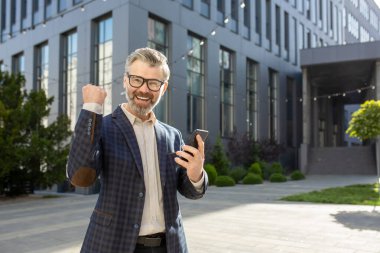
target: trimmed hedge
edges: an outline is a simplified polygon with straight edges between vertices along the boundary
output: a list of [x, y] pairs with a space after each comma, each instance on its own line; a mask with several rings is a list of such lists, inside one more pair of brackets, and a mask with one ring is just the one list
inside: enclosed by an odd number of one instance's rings
[[233, 178], [236, 183], [237, 183], [241, 180], [247, 175], [247, 171], [243, 168], [242, 167], [238, 167], [236, 168], [231, 170], [229, 174], [229, 176]]
[[204, 166], [204, 170], [205, 170], [208, 176], [209, 182], [210, 185], [214, 185], [215, 184], [215, 180], [217, 176], [217, 172], [215, 166], [211, 164], [205, 164]]
[[215, 181], [215, 185], [219, 187], [234, 186], [235, 184], [235, 182], [233, 178], [229, 176], [217, 176]]
[[257, 174], [249, 173], [243, 178], [243, 184], [262, 184], [263, 182], [263, 180], [261, 176]]
[[253, 163], [252, 163], [249, 168], [248, 171], [250, 173], [257, 174], [255, 175], [260, 175], [262, 178], [262, 172], [261, 165], [257, 162]]
[[282, 174], [278, 173], [274, 173], [270, 176], [269, 181], [272, 182], [286, 182], [287, 180], [287, 178]]
[[301, 180], [305, 179], [305, 175], [301, 172], [298, 170], [296, 170], [292, 172], [290, 176], [291, 179], [294, 180]]

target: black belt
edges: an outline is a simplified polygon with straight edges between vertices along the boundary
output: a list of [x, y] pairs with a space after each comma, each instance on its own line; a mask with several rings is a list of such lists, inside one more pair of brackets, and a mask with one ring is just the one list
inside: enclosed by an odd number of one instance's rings
[[165, 233], [159, 233], [155, 234], [142, 236], [139, 236], [137, 240], [137, 244], [143, 245], [149, 247], [157, 247], [163, 245], [165, 242]]

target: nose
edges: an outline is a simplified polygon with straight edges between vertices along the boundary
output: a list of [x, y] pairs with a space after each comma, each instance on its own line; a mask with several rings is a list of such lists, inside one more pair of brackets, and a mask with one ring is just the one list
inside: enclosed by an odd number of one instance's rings
[[148, 83], [147, 80], [144, 80], [142, 85], [140, 86], [139, 90], [146, 93], [150, 91], [148, 87]]

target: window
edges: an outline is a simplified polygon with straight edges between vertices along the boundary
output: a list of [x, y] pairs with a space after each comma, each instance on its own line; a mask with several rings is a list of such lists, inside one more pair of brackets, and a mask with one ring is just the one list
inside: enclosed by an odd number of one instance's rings
[[25, 70], [25, 64], [24, 55], [21, 51], [21, 53], [17, 54], [12, 57], [12, 72], [15, 74], [24, 74]]
[[187, 57], [187, 88], [188, 92], [187, 99], [187, 130], [190, 132], [198, 128], [204, 128], [204, 117], [205, 119], [204, 110], [204, 99], [204, 80], [205, 76], [204, 69], [204, 39], [189, 33], [187, 41], [187, 47], [190, 52]]
[[48, 43], [46, 42], [37, 46], [35, 52], [36, 52], [35, 69], [35, 80], [34, 89], [39, 90], [44, 90], [48, 95], [48, 87], [49, 67], [48, 69], [49, 61], [49, 54]]
[[261, 34], [261, 1], [255, 1], [255, 22], [256, 20], [255, 24], [256, 24], [255, 30], [257, 34]]
[[82, 0], [73, 0], [73, 5], [76, 5], [84, 1]]
[[93, 77], [94, 83], [100, 86], [105, 89], [108, 95], [105, 100], [103, 108], [103, 114], [106, 115], [112, 112], [112, 55], [113, 49], [112, 40], [113, 36], [112, 27], [113, 22], [111, 16], [105, 16], [95, 22], [95, 33], [94, 54], [95, 56], [93, 65], [94, 73]]
[[201, 15], [202, 15], [208, 18], [210, 17], [210, 0], [201, 0]]
[[250, 26], [251, 21], [250, 10], [250, 1], [247, 1], [243, 3], [245, 3], [244, 12], [243, 11], [244, 16], [244, 20], [243, 36], [248, 39], [250, 39], [250, 30], [251, 24]]
[[11, 25], [14, 25], [16, 22], [16, 17], [17, 1], [15, 0], [11, 0]]
[[306, 0], [305, 2], [306, 16], [309, 21], [311, 18], [311, 5], [310, 0]]
[[217, 0], [217, 23], [221, 25], [224, 25], [225, 9], [225, 0]]
[[28, 25], [27, 20], [27, 0], [21, 0], [21, 30], [25, 29], [27, 26]]
[[78, 40], [76, 31], [72, 31], [62, 35], [62, 46], [61, 71], [60, 100], [60, 113], [68, 115], [71, 121], [71, 130], [74, 130], [75, 123], [76, 119], [77, 99], [77, 45]]
[[236, 0], [231, 0], [231, 26], [230, 26], [232, 31], [236, 33], [238, 32], [238, 1]]
[[46, 20], [52, 17], [52, 0], [45, 0], [44, 11], [44, 20]]
[[1, 34], [1, 40], [0, 42], [4, 42], [6, 39], [7, 34], [6, 33], [6, 23], [7, 17], [6, 6], [6, 2], [8, 1], [1, 1], [1, 22], [0, 26]]
[[[147, 42], [148, 47], [153, 48], [159, 51], [168, 57], [168, 29], [167, 24], [153, 17], [149, 17], [148, 22], [148, 44]], [[167, 89], [166, 93], [161, 99], [160, 103], [154, 108], [154, 112], [156, 116], [160, 121], [167, 122], [169, 121], [169, 97], [170, 89]]]
[[39, 6], [39, 0], [33, 0], [32, 5], [32, 24], [35, 25], [36, 25], [40, 23]]
[[247, 59], [246, 80], [246, 94], [247, 98], [246, 99], [247, 121], [247, 128], [249, 136], [253, 140], [257, 141], [258, 137], [258, 117], [257, 98], [258, 76], [258, 65], [254, 60]]
[[271, 38], [271, 30], [272, 32], [271, 25], [271, 0], [266, 0], [266, 37], [270, 42]]
[[289, 15], [286, 11], [284, 14], [284, 21], [285, 19], [284, 26], [285, 26], [284, 29], [284, 47], [287, 52], [289, 52]]
[[58, 12], [64, 12], [62, 11], [66, 10], [67, 6], [67, 1], [69, 0], [58, 0]]
[[359, 9], [362, 14], [365, 18], [367, 20], [369, 20], [369, 8], [367, 2], [364, 0], [360, 0]]
[[277, 131], [278, 117], [278, 94], [277, 96], [278, 90], [278, 73], [275, 71], [270, 69], [269, 72], [269, 84], [268, 88], [269, 110], [269, 139], [273, 141], [278, 141]]
[[233, 123], [234, 113], [233, 115], [234, 107], [234, 74], [233, 57], [232, 52], [226, 49], [221, 48], [219, 51], [220, 80], [221, 92], [220, 117], [220, 129], [222, 137], [231, 137], [233, 132]]
[[275, 7], [276, 19], [276, 35], [275, 42], [277, 46], [281, 46], [281, 17], [280, 8], [277, 4]]
[[182, 0], [182, 4], [188, 8], [193, 9], [193, 0]]
[[5, 66], [3, 62], [4, 61], [0, 61], [0, 71], [3, 72], [5, 71]]

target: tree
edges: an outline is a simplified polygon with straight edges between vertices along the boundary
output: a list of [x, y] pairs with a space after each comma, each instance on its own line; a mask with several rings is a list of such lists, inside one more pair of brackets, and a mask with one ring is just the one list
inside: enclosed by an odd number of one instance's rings
[[363, 103], [357, 111], [352, 114], [352, 118], [350, 122], [349, 121], [349, 126], [346, 132], [351, 137], [357, 138], [362, 141], [376, 138], [376, 137], [380, 136], [380, 100], [377, 101], [373, 100], [368, 100]]
[[5, 72], [0, 72], [0, 194], [16, 195], [33, 192], [36, 187], [49, 187], [56, 183], [64, 182], [65, 178], [65, 169], [69, 147], [68, 139], [72, 133], [69, 128], [70, 122], [66, 115], [58, 116], [56, 120], [47, 126], [43, 122], [49, 115], [53, 97], [47, 98], [44, 91], [31, 91], [28, 93], [24, 88], [25, 81], [23, 76], [19, 75], [12, 75]]
[[211, 153], [211, 162], [214, 166], [216, 168], [218, 176], [219, 175], [228, 175], [230, 162], [229, 161], [224, 150], [222, 142], [220, 136], [218, 136], [214, 145], [213, 149]]

